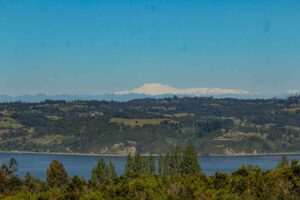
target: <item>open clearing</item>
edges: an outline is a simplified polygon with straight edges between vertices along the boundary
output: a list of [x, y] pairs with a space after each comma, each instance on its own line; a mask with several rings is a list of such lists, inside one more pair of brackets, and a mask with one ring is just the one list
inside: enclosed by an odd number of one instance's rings
[[9, 117], [2, 117], [4, 118], [0, 118], [0, 128], [5, 129], [18, 129], [23, 127], [24, 126], [15, 120]]

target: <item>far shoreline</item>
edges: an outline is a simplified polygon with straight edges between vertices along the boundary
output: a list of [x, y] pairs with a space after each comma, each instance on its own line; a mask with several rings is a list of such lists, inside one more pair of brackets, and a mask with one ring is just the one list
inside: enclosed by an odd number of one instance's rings
[[[24, 154], [29, 155], [27, 154], [44, 155], [56, 155], [75, 156], [82, 156], [101, 157], [126, 157], [129, 155], [127, 154], [112, 154], [114, 153], [106, 154], [86, 153], [76, 153], [56, 152], [44, 152], [26, 151], [0, 151], [0, 154]], [[273, 156], [292, 155], [300, 155], [300, 152], [275, 152], [273, 153], [246, 153], [226, 154], [198, 154], [198, 157], [239, 157], [258, 156]], [[152, 156], [157, 157], [161, 154], [141, 154], [141, 156], [147, 156], [154, 155]]]

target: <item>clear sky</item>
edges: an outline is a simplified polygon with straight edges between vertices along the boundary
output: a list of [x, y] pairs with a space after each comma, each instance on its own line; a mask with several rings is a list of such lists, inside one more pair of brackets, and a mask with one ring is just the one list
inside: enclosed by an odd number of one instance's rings
[[43, 93], [50, 94], [97, 94], [134, 88], [148, 82], [158, 82], [180, 88], [197, 87], [212, 87], [246, 89], [266, 93], [282, 92], [291, 89], [300, 89], [300, 0], [244, 0], [226, 1], [200, 0], [196, 1], [182, 0], [155, 1], [131, 0], [71, 0], [0, 0], [0, 94], [14, 95]]

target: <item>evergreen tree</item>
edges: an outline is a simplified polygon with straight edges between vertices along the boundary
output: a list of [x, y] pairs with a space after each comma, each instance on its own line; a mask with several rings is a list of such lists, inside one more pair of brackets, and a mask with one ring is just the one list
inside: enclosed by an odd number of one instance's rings
[[110, 179], [115, 180], [113, 179], [117, 178], [117, 174], [115, 168], [115, 167], [112, 162], [109, 162], [108, 168], [109, 170], [109, 175]]
[[68, 182], [68, 175], [63, 165], [63, 164], [56, 160], [53, 160], [50, 165], [48, 169], [47, 170], [47, 182], [50, 187], [60, 187], [65, 186]]
[[164, 158], [166, 158], [162, 155], [159, 156], [158, 165], [158, 175], [160, 176], [164, 176]]
[[134, 159], [135, 166], [134, 169], [134, 173], [136, 174], [143, 173], [144, 171], [144, 160], [142, 156], [138, 153], [137, 153]]
[[86, 182], [81, 178], [75, 175], [70, 181], [67, 185], [64, 191], [64, 199], [69, 200], [78, 200], [82, 196], [85, 191]]
[[18, 164], [15, 158], [11, 158], [8, 165], [4, 164], [1, 164], [0, 167], [0, 173], [4, 175], [3, 176], [7, 177], [8, 178], [12, 176], [15, 176], [15, 174], [17, 171]]
[[12, 158], [11, 158], [8, 165], [4, 164], [1, 164], [0, 167], [0, 192], [8, 191], [7, 192], [17, 189], [21, 187], [21, 182], [19, 178], [17, 177], [16, 173], [18, 164], [17, 163], [16, 159]]
[[142, 157], [143, 161], [143, 165], [142, 172], [144, 174], [150, 174], [149, 166], [149, 162], [148, 158]]
[[91, 177], [91, 181], [97, 184], [97, 185], [104, 184], [107, 179], [109, 171], [108, 173], [108, 171], [105, 161], [102, 159], [98, 161], [97, 165], [93, 168]]
[[148, 173], [154, 175], [156, 171], [156, 167], [155, 160], [152, 154], [148, 157]]
[[115, 167], [112, 162], [109, 162], [109, 164], [106, 164], [104, 160], [102, 159], [98, 161], [97, 165], [93, 168], [91, 178], [92, 183], [98, 185], [96, 186], [101, 186], [109, 183], [113, 183], [115, 179], [117, 176], [115, 169]]
[[278, 162], [277, 167], [278, 168], [285, 167], [283, 166], [288, 166], [289, 164], [288, 156], [286, 155], [282, 155], [281, 160]]
[[169, 153], [167, 153], [164, 158], [163, 161], [163, 168], [164, 170], [163, 175], [165, 176], [169, 176], [171, 173], [171, 163], [170, 165], [171, 161], [171, 157]]
[[30, 173], [28, 172], [27, 172], [24, 177], [23, 184], [24, 187], [26, 191], [34, 192], [35, 188], [36, 190], [34, 183], [34, 179]]
[[15, 158], [11, 158], [9, 162], [9, 173], [10, 175], [14, 175], [17, 171], [18, 165], [17, 160]]
[[197, 154], [195, 150], [193, 145], [188, 145], [185, 149], [183, 153], [181, 165], [181, 173], [187, 175], [195, 174], [200, 172], [201, 169], [199, 164]]
[[170, 155], [169, 161], [168, 161], [171, 175], [172, 174], [179, 174], [180, 172], [180, 168], [182, 160], [182, 156], [181, 149], [180, 150], [179, 146], [175, 146]]
[[134, 174], [134, 170], [135, 166], [134, 160], [131, 155], [132, 154], [128, 154], [127, 159], [126, 165], [125, 168], [125, 175], [128, 176], [132, 176]]
[[159, 161], [159, 167], [158, 172], [160, 176], [164, 177], [170, 175], [170, 155], [168, 154], [164, 155], [166, 156], [160, 155], [159, 159], [158, 163]]

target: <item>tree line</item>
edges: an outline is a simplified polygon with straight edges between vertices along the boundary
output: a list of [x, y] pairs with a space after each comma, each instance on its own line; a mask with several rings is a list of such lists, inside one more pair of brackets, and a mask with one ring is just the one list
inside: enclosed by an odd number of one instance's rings
[[169, 154], [162, 155], [156, 160], [152, 155], [144, 157], [139, 154], [133, 155], [128, 155], [124, 175], [117, 175], [114, 165], [110, 162], [108, 163], [101, 159], [92, 170], [90, 179], [86, 180], [76, 175], [72, 177], [69, 176], [63, 164], [57, 160], [53, 160], [48, 167], [45, 181], [40, 180], [27, 173], [22, 179], [16, 175], [18, 165], [16, 159], [11, 159], [9, 163], [0, 165], [0, 198], [8, 200], [20, 199], [51, 200], [107, 200], [111, 199], [124, 200], [161, 200], [168, 199], [172, 200], [217, 199], [284, 199], [299, 199], [300, 195], [300, 166], [296, 160], [289, 161], [287, 156], [283, 156], [275, 169], [264, 171], [258, 167], [252, 166], [242, 166], [230, 174], [218, 172], [211, 176], [208, 176], [202, 173], [194, 147], [190, 145], [182, 149], [175, 147]]

